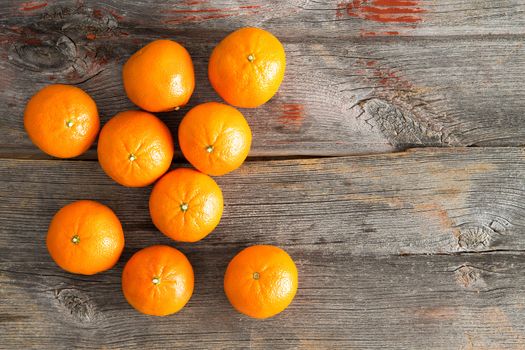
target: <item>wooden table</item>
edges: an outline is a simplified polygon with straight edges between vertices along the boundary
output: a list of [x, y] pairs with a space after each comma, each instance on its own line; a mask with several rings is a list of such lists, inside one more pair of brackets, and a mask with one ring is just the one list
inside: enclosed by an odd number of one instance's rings
[[[0, 347], [7, 349], [137, 348], [372, 349], [525, 349], [525, 2], [521, 0], [410, 0], [176, 1], [7, 1], [0, 2], [0, 312]], [[182, 43], [194, 57], [197, 86], [190, 105], [177, 112], [159, 114], [175, 134], [183, 114], [197, 103], [220, 100], [207, 81], [207, 61], [213, 47], [229, 32], [246, 25], [265, 27], [283, 41], [287, 54], [287, 72], [279, 93], [262, 108], [243, 110], [253, 130], [254, 140], [249, 159], [238, 171], [217, 179], [225, 194], [225, 214], [214, 234], [196, 244], [179, 244], [161, 235], [152, 224], [146, 206], [151, 187], [135, 189], [118, 186], [101, 171], [94, 147], [79, 159], [63, 160], [49, 158], [32, 145], [23, 128], [23, 109], [31, 94], [50, 83], [74, 84], [86, 90], [97, 102], [103, 123], [119, 111], [135, 108], [125, 96], [120, 76], [122, 64], [134, 51], [153, 39], [170, 38]], [[45, 237], [49, 221], [58, 208], [77, 199], [95, 199], [114, 208], [125, 228], [126, 248], [116, 268], [95, 276], [72, 275], [57, 268], [46, 251]], [[300, 291], [288, 311], [265, 321], [251, 320], [234, 311], [223, 294], [222, 281], [227, 262], [241, 249], [252, 244], [275, 244], [287, 250], [299, 265]], [[195, 269], [195, 292], [189, 304], [177, 315], [161, 318], [140, 315], [125, 302], [120, 289], [121, 268], [135, 251], [153, 244], [171, 244], [187, 254]], [[187, 166], [178, 151], [173, 167]]]

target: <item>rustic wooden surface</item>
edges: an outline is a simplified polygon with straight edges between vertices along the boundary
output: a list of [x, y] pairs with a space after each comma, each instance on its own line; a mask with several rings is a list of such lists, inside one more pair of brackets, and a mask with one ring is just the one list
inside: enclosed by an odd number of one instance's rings
[[[522, 145], [525, 138], [525, 83], [525, 49], [522, 35], [525, 30], [525, 3], [521, 1], [459, 1], [455, 4], [439, 5], [439, 1], [404, 1], [414, 5], [401, 7], [403, 14], [384, 18], [399, 18], [399, 22], [384, 22], [363, 18], [369, 14], [364, 1], [330, 2], [301, 1], [231, 2], [188, 1], [169, 4], [131, 1], [29, 2], [3, 1], [0, 10], [2, 28], [0, 56], [0, 86], [6, 87], [0, 97], [4, 110], [0, 132], [1, 156], [45, 157], [31, 145], [24, 132], [20, 116], [29, 97], [42, 86], [55, 82], [78, 84], [95, 98], [104, 121], [123, 109], [135, 108], [124, 95], [120, 76], [122, 64], [130, 54], [152, 39], [163, 37], [178, 40], [186, 46], [194, 59], [198, 84], [189, 106], [177, 112], [164, 114], [163, 118], [174, 131], [187, 109], [204, 101], [219, 100], [207, 81], [207, 60], [214, 45], [231, 30], [245, 25], [259, 25], [273, 31], [284, 43], [288, 58], [287, 73], [279, 94], [268, 104], [255, 110], [244, 110], [254, 132], [253, 156], [340, 155], [394, 151], [415, 146], [481, 146]], [[91, 152], [83, 158], [96, 158], [95, 152]]]
[[[372, 349], [525, 349], [525, 61], [525, 2], [521, 0], [469, 0], [441, 1], [421, 0], [165, 1], [7, 1], [0, 2], [0, 295], [0, 349], [145, 348]], [[159, 114], [175, 134], [183, 114], [197, 103], [219, 99], [207, 82], [206, 67], [211, 48], [230, 31], [249, 24], [269, 29], [284, 42], [288, 60], [286, 78], [277, 96], [259, 109], [244, 110], [255, 135], [249, 161], [236, 172], [217, 179], [225, 195], [225, 214], [215, 233], [196, 244], [177, 244], [156, 231], [148, 215], [147, 201], [151, 187], [131, 189], [116, 185], [99, 169], [94, 147], [78, 159], [57, 161], [35, 149], [23, 130], [22, 115], [26, 101], [40, 88], [51, 83], [74, 84], [86, 90], [97, 101], [103, 122], [119, 111], [135, 107], [124, 96], [120, 76], [121, 65], [132, 52], [155, 38], [173, 38], [186, 46], [194, 59], [198, 87], [188, 106], [178, 112]], [[46, 253], [45, 236], [50, 218], [61, 206], [78, 199], [98, 200], [114, 209], [124, 225], [127, 246], [116, 268], [95, 276], [72, 275], [60, 270]], [[222, 291], [222, 278], [227, 263], [241, 248], [258, 243], [279, 245], [288, 251], [299, 265], [300, 281], [298, 294], [288, 311], [263, 322], [249, 319], [232, 310]], [[123, 264], [136, 250], [158, 243], [172, 245], [186, 252], [196, 271], [195, 295], [180, 313], [163, 319], [140, 315], [127, 305], [119, 289]], [[187, 166], [179, 153], [173, 167]]]

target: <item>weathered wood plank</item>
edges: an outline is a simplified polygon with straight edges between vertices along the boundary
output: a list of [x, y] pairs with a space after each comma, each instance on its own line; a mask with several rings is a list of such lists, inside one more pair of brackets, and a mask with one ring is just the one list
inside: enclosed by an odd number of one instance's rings
[[[121, 294], [120, 279], [124, 263], [136, 249], [128, 246], [116, 268], [105, 273], [89, 277], [71, 275], [59, 270], [45, 253], [42, 234], [36, 231], [34, 236], [20, 242], [22, 252], [8, 261], [0, 261], [0, 318], [1, 348], [48, 349], [99, 348], [196, 349], [206, 348], [237, 349], [424, 349], [523, 349], [525, 345], [525, 325], [523, 318], [525, 299], [525, 256], [499, 253], [450, 256], [353, 256], [340, 246], [329, 250], [322, 244], [286, 248], [298, 263], [300, 279], [298, 294], [288, 310], [274, 318], [263, 321], [248, 319], [232, 309], [223, 293], [222, 280], [227, 263], [246, 243], [233, 247], [187, 245], [182, 248], [194, 266], [196, 290], [188, 305], [178, 314], [163, 318], [148, 317], [137, 313], [126, 302]], [[39, 248], [24, 247], [28, 240], [39, 241]], [[290, 240], [282, 234], [281, 242]]]
[[[258, 162], [248, 162], [236, 172], [217, 179], [224, 192], [226, 206], [224, 217], [216, 231], [197, 244], [178, 244], [161, 235], [151, 224], [146, 206], [150, 188], [128, 189], [111, 182], [93, 161], [20, 160], [0, 159], [0, 318], [0, 348], [178, 348], [331, 349], [335, 348], [386, 349], [522, 349], [525, 345], [525, 325], [523, 321], [525, 273], [524, 234], [525, 151], [518, 148], [419, 149], [386, 155]], [[127, 245], [119, 264], [109, 272], [89, 277], [67, 274], [54, 265], [45, 249], [45, 231], [54, 212], [68, 202], [85, 198], [99, 200], [113, 208], [124, 224]], [[297, 297], [286, 312], [268, 321], [255, 321], [239, 315], [229, 305], [222, 291], [222, 277], [228, 261], [243, 247], [260, 243], [276, 244], [286, 249], [297, 262], [300, 273], [300, 286]], [[165, 318], [145, 317], [131, 309], [120, 294], [120, 277], [123, 265], [136, 250], [152, 244], [171, 244], [186, 252], [196, 272], [196, 291], [187, 307], [177, 315]]]
[[[513, 146], [525, 144], [525, 103], [525, 60], [522, 32], [522, 5], [515, 1], [501, 1], [484, 11], [481, 2], [462, 1], [455, 5], [436, 5], [430, 1], [427, 6], [446, 6], [438, 23], [448, 25], [444, 17], [452, 17], [449, 25], [462, 24], [462, 36], [446, 31], [440, 36], [439, 25], [432, 33], [437, 35], [365, 37], [352, 35], [353, 22], [368, 22], [359, 18], [335, 21], [344, 32], [331, 32], [318, 23], [310, 23], [307, 19], [324, 13], [332, 4], [309, 3], [276, 5], [274, 11], [261, 11], [274, 17], [259, 23], [282, 38], [288, 54], [288, 70], [281, 90], [271, 102], [256, 110], [244, 110], [254, 132], [253, 156], [340, 155], [394, 151], [416, 146], [466, 146], [470, 145]], [[12, 157], [44, 157], [30, 142], [23, 130], [22, 116], [25, 103], [38, 88], [53, 82], [76, 84], [85, 89], [96, 99], [104, 122], [120, 110], [134, 108], [122, 92], [120, 67], [130, 54], [149, 41], [161, 37], [175, 38], [186, 46], [194, 58], [198, 84], [189, 107], [201, 102], [219, 99], [207, 82], [206, 65], [211, 49], [225, 34], [252, 17], [235, 16], [205, 20], [194, 20], [174, 25], [163, 24], [145, 9], [145, 3], [110, 2], [98, 7], [88, 1], [79, 7], [58, 2], [27, 11], [19, 11], [21, 4], [7, 1], [0, 10], [0, 14], [17, 11], [18, 15], [3, 16], [0, 44], [0, 86], [5, 87], [0, 97], [0, 155]], [[491, 28], [487, 22], [504, 20], [511, 36], [480, 36], [470, 27]], [[161, 115], [175, 133], [186, 108], [178, 112]], [[157, 4], [155, 13], [159, 16], [169, 15], [165, 5]], [[308, 37], [300, 31], [308, 22]], [[282, 6], [293, 6], [297, 11], [285, 11]], [[207, 9], [225, 7], [220, 2]], [[199, 2], [198, 7], [211, 6], [206, 2]], [[124, 17], [118, 13], [125, 8], [127, 12]], [[86, 157], [94, 158], [92, 150]], [[238, 7], [252, 5], [239, 3]]]
[[314, 35], [327, 37], [372, 36], [484, 35], [525, 34], [525, 4], [519, 0], [458, 0], [450, 2], [427, 0], [293, 0], [289, 1], [269, 0], [233, 0], [135, 1], [109, 0], [102, 2], [94, 0], [74, 1], [55, 0], [19, 1], [8, 0], [0, 3], [0, 15], [4, 22], [17, 25], [42, 16], [59, 20], [72, 14], [76, 15], [84, 26], [97, 27], [97, 21], [126, 28], [145, 27], [156, 29], [206, 28], [230, 31], [232, 27], [247, 26], [271, 26], [276, 33], [282, 36], [304, 38], [304, 36]]
[[[388, 155], [250, 162], [234, 173], [217, 179], [224, 191], [226, 206], [222, 222], [213, 234], [198, 244], [178, 244], [161, 235], [152, 225], [146, 208], [150, 189], [128, 189], [114, 184], [93, 161], [0, 160], [0, 349], [17, 348], [174, 348], [428, 349], [525, 349], [525, 288], [525, 150], [518, 148], [417, 149]], [[127, 57], [145, 43], [159, 37], [173, 38], [184, 44], [195, 59], [198, 87], [189, 107], [180, 112], [160, 115], [175, 133], [183, 113], [197, 103], [218, 99], [206, 80], [206, 63], [212, 48], [228, 31], [247, 24], [266, 27], [284, 41], [288, 57], [288, 73], [278, 96], [260, 109], [245, 111], [254, 131], [253, 156], [340, 155], [394, 151], [416, 146], [523, 146], [525, 142], [525, 80], [524, 65], [525, 3], [518, 0], [459, 0], [454, 2], [369, 0], [357, 1], [132, 1], [4, 1], [0, 3], [0, 157], [49, 159], [31, 145], [22, 128], [22, 114], [27, 98], [39, 88], [53, 82], [76, 84], [89, 92], [98, 103], [104, 122], [116, 112], [133, 107], [122, 92], [119, 69]], [[126, 249], [115, 269], [92, 277], [70, 275], [56, 268], [45, 250], [45, 231], [54, 212], [66, 203], [83, 198], [99, 200], [113, 207], [125, 225]], [[300, 288], [296, 299], [287, 312], [265, 322], [250, 320], [233, 311], [222, 292], [222, 277], [228, 261], [242, 248], [255, 243], [278, 244], [290, 252], [300, 267]], [[158, 243], [171, 244], [186, 252], [196, 271], [196, 291], [188, 306], [178, 315], [161, 319], [139, 315], [127, 305], [120, 292], [120, 276], [125, 261], [139, 248]], [[94, 147], [80, 159], [97, 159]]]
[[[201, 242], [200, 246], [236, 246], [253, 242], [271, 244], [277, 242], [285, 247], [321, 245], [327, 249], [340, 249], [354, 255], [425, 254], [445, 254], [469, 251], [525, 250], [525, 206], [523, 200], [525, 192], [525, 152], [517, 148], [421, 149], [387, 155], [256, 162], [249, 162], [233, 173], [216, 179], [223, 190], [226, 210], [216, 231]], [[37, 161], [0, 159], [0, 194], [0, 216], [2, 220], [0, 248], [9, 253], [9, 259], [14, 259], [21, 250], [40, 249], [41, 241], [28, 239], [36, 234], [44, 236], [49, 221], [58, 208], [74, 200], [83, 199], [99, 200], [114, 208], [128, 234], [127, 245], [135, 248], [150, 244], [161, 236], [152, 225], [147, 208], [150, 188], [125, 188], [115, 183], [102, 172], [97, 161]], [[23, 247], [19, 244], [20, 238], [26, 243]]]

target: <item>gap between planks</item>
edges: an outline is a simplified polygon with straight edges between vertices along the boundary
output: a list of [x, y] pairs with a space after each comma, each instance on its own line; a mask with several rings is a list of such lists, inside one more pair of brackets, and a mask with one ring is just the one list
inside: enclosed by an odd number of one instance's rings
[[[466, 150], [474, 148], [501, 149], [525, 149], [525, 145], [513, 146], [481, 146], [471, 145], [473, 146], [455, 147], [411, 147], [389, 152], [356, 153], [324, 155], [296, 155], [292, 154], [288, 155], [256, 155], [247, 157], [245, 162], [256, 162], [277, 161], [290, 160], [313, 159], [342, 158], [362, 158], [379, 157], [387, 155], [395, 156], [422, 151], [438, 152], [442, 151], [444, 152], [458, 150]], [[62, 159], [53, 157], [46, 154], [35, 148], [36, 149], [24, 149], [21, 153], [10, 151], [6, 152], [0, 149], [0, 160], [16, 160], [39, 161], [98, 161], [97, 154], [95, 149], [91, 149], [78, 157]], [[185, 164], [190, 165], [178, 150], [176, 150], [172, 163]]]

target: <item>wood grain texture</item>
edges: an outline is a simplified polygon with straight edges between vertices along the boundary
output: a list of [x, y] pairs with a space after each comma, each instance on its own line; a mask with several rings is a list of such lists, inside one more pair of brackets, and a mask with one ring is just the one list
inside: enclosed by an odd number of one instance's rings
[[[0, 308], [0, 349], [166, 349], [492, 349], [525, 350], [525, 149], [525, 47], [525, 3], [520, 0], [294, 0], [68, 1], [60, 0], [0, 1]], [[97, 102], [103, 123], [119, 111], [135, 108], [125, 97], [120, 77], [122, 64], [134, 52], [153, 39], [168, 38], [182, 42], [195, 60], [197, 87], [189, 105], [180, 111], [160, 114], [175, 136], [179, 122], [188, 109], [201, 102], [220, 100], [207, 81], [207, 61], [213, 47], [232, 30], [246, 25], [265, 27], [283, 41], [288, 59], [286, 77], [278, 94], [260, 109], [243, 109], [255, 135], [250, 160], [234, 173], [217, 179], [225, 196], [225, 213], [217, 230], [204, 240], [194, 244], [179, 244], [160, 234], [152, 224], [147, 210], [150, 188], [130, 189], [117, 185], [103, 173], [96, 161], [96, 145], [78, 159], [65, 161], [53, 160], [32, 146], [23, 129], [22, 115], [26, 102], [40, 88], [51, 83], [74, 84], [86, 90]], [[77, 199], [95, 199], [113, 208], [123, 223], [126, 237], [125, 251], [115, 269], [93, 276], [70, 275], [54, 265], [45, 248], [45, 236], [50, 219], [60, 207]], [[297, 297], [287, 311], [266, 321], [251, 320], [234, 311], [223, 294], [222, 279], [228, 261], [242, 248], [254, 244], [275, 244], [287, 250], [298, 264], [300, 283]], [[171, 244], [186, 253], [195, 269], [195, 292], [189, 303], [179, 314], [163, 318], [148, 317], [135, 312], [122, 297], [120, 286], [122, 267], [135, 251], [153, 244]]]
[[[477, 255], [441, 256], [393, 256], [389, 257], [353, 256], [341, 250], [328, 253], [320, 249], [287, 248], [298, 264], [300, 283], [298, 293], [290, 307], [277, 317], [263, 321], [250, 319], [239, 314], [230, 306], [222, 290], [222, 279], [227, 263], [242, 247], [218, 247], [211, 248], [183, 248], [194, 267], [196, 288], [192, 298], [185, 308], [172, 317], [156, 318], [139, 314], [128, 305], [121, 294], [120, 278], [123, 262], [108, 272], [90, 277], [69, 275], [58, 270], [43, 251], [31, 251], [31, 261], [0, 262], [0, 295], [2, 299], [0, 319], [1, 348], [48, 349], [116, 349], [131, 348], [164, 349], [168, 348], [187, 349], [400, 349], [523, 349], [525, 345], [524, 305], [525, 259], [523, 255], [496, 253]], [[127, 248], [121, 260], [127, 260], [135, 250]]]
[[[92, 95], [98, 104], [103, 122], [120, 111], [134, 107], [125, 96], [120, 79], [121, 66], [132, 53], [154, 38], [173, 38], [188, 48], [196, 66], [197, 88], [189, 106], [180, 111], [161, 115], [174, 133], [184, 113], [195, 104], [219, 99], [209, 85], [207, 78], [207, 61], [213, 47], [230, 31], [244, 25], [259, 25], [275, 33], [284, 42], [288, 59], [285, 81], [276, 97], [259, 109], [243, 110], [255, 134], [251, 156], [341, 155], [386, 152], [421, 146], [519, 146], [525, 144], [524, 112], [525, 86], [523, 34], [524, 6], [520, 1], [459, 1], [454, 4], [441, 4], [431, 1], [407, 1], [418, 5], [403, 6], [401, 17], [419, 16], [422, 20], [411, 23], [380, 22], [362, 17], [377, 14], [375, 8], [396, 12], [396, 7], [371, 5], [385, 0], [371, 0], [353, 8], [353, 2], [273, 1], [263, 3], [190, 1], [173, 3], [117, 2], [3, 2], [0, 11], [2, 33], [0, 39], [0, 85], [5, 87], [0, 97], [0, 155], [7, 157], [47, 158], [30, 143], [23, 129], [22, 117], [25, 104], [38, 89], [50, 83], [76, 84]], [[393, 33], [392, 25], [405, 27], [400, 35], [382, 34], [376, 26], [386, 26]], [[96, 158], [93, 148], [84, 158]]]
[[[225, 214], [217, 230], [197, 244], [178, 244], [161, 235], [150, 222], [146, 206], [150, 188], [132, 189], [119, 186], [106, 177], [96, 161], [0, 160], [0, 222], [0, 299], [0, 319], [1, 347], [46, 348], [197, 348], [406, 349], [522, 349], [525, 345], [523, 314], [525, 303], [525, 245], [524, 234], [525, 151], [519, 148], [440, 148], [381, 155], [256, 162], [247, 162], [239, 171], [217, 179], [225, 194]], [[123, 222], [127, 244], [120, 262], [111, 271], [91, 277], [72, 275], [61, 271], [50, 259], [45, 248], [45, 232], [53, 213], [65, 204], [78, 199], [96, 199], [112, 207]], [[264, 322], [249, 319], [234, 312], [222, 293], [222, 277], [228, 261], [243, 247], [260, 243], [276, 244], [286, 249], [298, 264], [300, 279], [299, 293], [287, 312]], [[186, 309], [174, 316], [159, 319], [140, 315], [130, 308], [120, 294], [120, 275], [125, 261], [138, 249], [156, 243], [173, 245], [187, 253], [196, 273], [196, 291]]]
[[222, 31], [230, 31], [232, 27], [239, 27], [248, 25], [261, 26], [271, 26], [274, 32], [280, 36], [298, 38], [302, 41], [308, 36], [312, 35], [326, 37], [398, 36], [407, 35], [413, 36], [492, 35], [513, 35], [525, 33], [525, 4], [519, 0], [458, 0], [449, 2], [428, 0], [292, 0], [285, 1], [273, 0], [215, 0], [151, 1], [107, 0], [102, 2], [93, 0], [75, 1], [54, 0], [18, 1], [9, 0], [1, 2], [0, 9], [4, 22], [19, 24], [29, 18], [48, 17], [56, 15], [59, 19], [78, 12], [93, 13], [92, 20], [84, 18], [82, 23], [94, 25], [92, 30], [97, 30], [97, 20], [112, 25], [132, 29], [138, 27], [154, 29], [160, 31], [171, 29], [179, 31], [186, 28], [200, 30], [204, 28]]
[[[225, 199], [225, 211], [220, 225], [213, 234], [199, 244], [203, 246], [236, 246], [255, 242], [267, 244], [278, 243], [283, 246], [321, 246], [327, 249], [341, 249], [353, 255], [428, 254], [443, 254], [500, 250], [525, 250], [525, 206], [523, 200], [525, 192], [525, 152], [518, 148], [455, 148], [450, 150], [428, 149], [385, 155], [256, 162], [245, 163], [238, 171], [216, 179], [223, 191]], [[141, 248], [160, 238], [149, 218], [148, 201], [151, 188], [125, 188], [115, 183], [103, 173], [97, 161], [37, 161], [0, 159], [1, 192], [0, 215], [4, 220], [2, 232], [20, 232], [16, 235], [6, 234], [0, 249], [11, 252], [10, 258], [15, 258], [21, 246], [16, 241], [22, 236], [31, 236], [36, 232], [46, 233], [49, 220], [58, 208], [74, 200], [85, 199], [99, 200], [113, 208], [123, 223], [125, 231], [129, 233], [128, 246]], [[41, 241], [26, 241], [32, 248], [39, 249]]]

